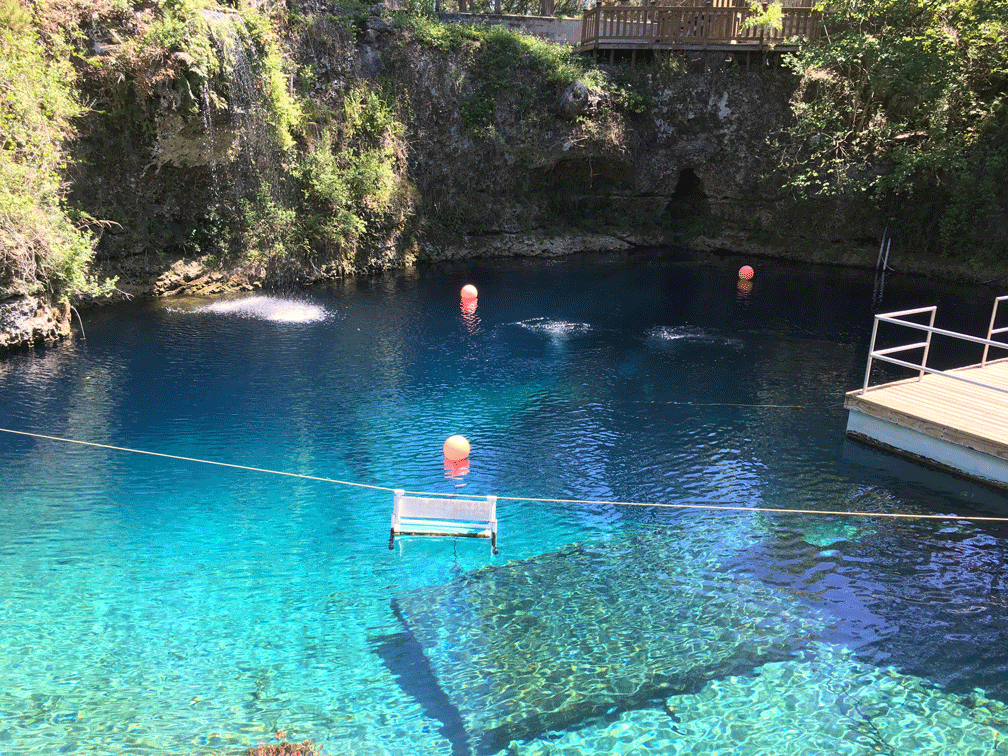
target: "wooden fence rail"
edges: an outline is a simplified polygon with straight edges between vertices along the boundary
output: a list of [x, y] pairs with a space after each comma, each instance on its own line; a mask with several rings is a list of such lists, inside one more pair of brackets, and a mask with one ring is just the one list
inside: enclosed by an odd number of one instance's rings
[[[631, 48], [666, 47], [681, 45], [685, 47], [702, 46], [707, 43], [722, 44], [777, 44], [796, 37], [814, 39], [819, 37], [821, 13], [809, 7], [786, 7], [782, 9], [783, 23], [781, 30], [762, 27], [744, 28], [745, 21], [751, 14], [747, 7], [689, 6], [600, 6], [584, 11], [580, 51], [595, 49], [603, 45], [608, 48], [620, 46]], [[725, 4], [733, 0], [719, 0]]]

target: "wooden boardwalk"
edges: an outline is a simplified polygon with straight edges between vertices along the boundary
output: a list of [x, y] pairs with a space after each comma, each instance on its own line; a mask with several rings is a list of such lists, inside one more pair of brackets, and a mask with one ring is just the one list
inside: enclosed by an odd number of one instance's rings
[[847, 393], [844, 404], [847, 409], [915, 431], [928, 437], [948, 442], [1008, 461], [1008, 394], [956, 380], [953, 375], [963, 377], [1008, 391], [1008, 358], [982, 366], [978, 365], [951, 371], [946, 374], [928, 374], [919, 380], [915, 378]]
[[790, 4], [782, 9], [783, 22], [782, 29], [746, 28], [746, 21], [751, 15], [748, 3], [741, 0], [682, 0], [664, 0], [660, 2], [637, 5], [625, 4], [597, 5], [583, 13], [581, 43], [575, 48], [577, 52], [660, 50], [665, 51], [703, 51], [740, 53], [748, 51], [766, 51], [772, 48], [778, 52], [796, 49], [798, 39], [817, 39], [821, 34], [821, 13], [808, 4]]

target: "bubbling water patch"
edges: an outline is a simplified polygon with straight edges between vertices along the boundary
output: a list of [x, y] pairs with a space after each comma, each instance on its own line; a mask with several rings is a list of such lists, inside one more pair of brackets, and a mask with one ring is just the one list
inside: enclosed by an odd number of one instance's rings
[[538, 317], [517, 322], [515, 325], [524, 330], [556, 339], [587, 335], [592, 330], [589, 324], [550, 319], [545, 317]]
[[660, 326], [650, 329], [647, 333], [648, 341], [661, 348], [669, 348], [681, 344], [690, 344], [727, 347], [738, 350], [743, 348], [742, 343], [738, 340], [694, 326], [682, 325], [680, 326]]
[[235, 315], [253, 319], [284, 323], [308, 323], [324, 321], [330, 317], [330, 313], [323, 307], [307, 302], [261, 295], [232, 300], [222, 300], [198, 309], [195, 311], [227, 315]]

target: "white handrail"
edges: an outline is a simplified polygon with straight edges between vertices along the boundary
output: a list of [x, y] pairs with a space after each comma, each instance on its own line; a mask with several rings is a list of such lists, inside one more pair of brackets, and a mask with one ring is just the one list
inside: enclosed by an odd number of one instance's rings
[[977, 337], [948, 330], [911, 322], [893, 319], [885, 315], [877, 315], [876, 318], [882, 321], [930, 332], [940, 335], [953, 337], [962, 340], [983, 345], [993, 346], [1008, 349], [1008, 342], [1004, 342], [992, 341], [988, 338]]
[[[994, 328], [997, 315], [998, 307], [999, 303], [1003, 301], [1008, 301], [1008, 294], [995, 299], [994, 303], [987, 336], [988, 341], [994, 335], [1004, 333], [1008, 333], [1008, 326], [997, 329]], [[989, 344], [984, 347], [983, 357], [981, 363], [981, 367], [986, 366]]]
[[925, 348], [928, 342], [919, 342], [903, 346], [892, 347], [879, 350], [875, 350], [874, 354], [880, 356], [905, 351], [907, 351], [918, 348]]
[[[1008, 327], [994, 329], [999, 302], [1008, 301], [1008, 294], [997, 298], [994, 303], [987, 339], [934, 327], [936, 310], [935, 306], [910, 309], [891, 313], [877, 314], [874, 319], [871, 341], [863, 385], [859, 393], [865, 393], [868, 389], [873, 359], [919, 371], [918, 380], [922, 379], [925, 373], [942, 375], [966, 383], [1008, 394], [1008, 389], [963, 377], [950, 371], [933, 369], [926, 366], [932, 335], [936, 334], [983, 345], [984, 349], [981, 367], [985, 367], [989, 348], [1008, 350], [1008, 342], [992, 340], [992, 336], [1002, 333], [1008, 333]], [[875, 346], [877, 337], [878, 327], [881, 322], [892, 324], [926, 332], [927, 336], [926, 341], [876, 350]], [[924, 350], [920, 364], [912, 363], [889, 356], [893, 354], [921, 348]], [[908, 316], [930, 313], [930, 318], [927, 325], [904, 319]]]

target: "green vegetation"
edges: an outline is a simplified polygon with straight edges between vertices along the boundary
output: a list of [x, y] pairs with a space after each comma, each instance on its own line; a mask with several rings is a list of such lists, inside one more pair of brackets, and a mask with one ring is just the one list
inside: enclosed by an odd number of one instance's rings
[[236, 27], [240, 32], [244, 31], [249, 36], [241, 42], [249, 45], [254, 53], [248, 58], [254, 69], [251, 76], [260, 80], [264, 108], [276, 143], [284, 151], [294, 146], [293, 134], [299, 131], [303, 124], [303, 114], [299, 105], [289, 94], [288, 81], [275, 28], [269, 17], [246, 9], [242, 14], [242, 23]]
[[[451, 13], [459, 11], [482, 14], [494, 13], [498, 4], [501, 13], [508, 15], [539, 15], [542, 7], [540, 0], [490, 0], [441, 0], [440, 5], [441, 11]], [[555, 0], [553, 12], [553, 16], [579, 16], [583, 9], [583, 0]], [[409, 12], [416, 13], [431, 14], [435, 8], [435, 0], [408, 0], [406, 6]]]
[[[562, 46], [497, 26], [448, 24], [433, 20], [426, 0], [388, 16], [400, 35], [371, 48], [375, 68], [364, 76], [361, 42], [372, 43], [389, 28], [369, 15], [369, 3], [353, 0], [310, 13], [305, 4], [232, 2], [227, 7], [205, 0], [41, 0], [0, 0], [0, 81], [19, 81], [0, 97], [0, 214], [8, 231], [0, 245], [0, 295], [30, 290], [65, 298], [96, 289], [88, 274], [95, 244], [92, 221], [65, 203], [75, 125], [88, 124], [91, 155], [117, 178], [90, 185], [92, 213], [133, 225], [116, 241], [132, 251], [210, 255], [223, 267], [341, 271], [359, 268], [374, 249], [405, 249], [420, 228], [436, 235], [505, 227], [499, 207], [507, 204], [507, 227], [596, 226], [639, 222], [611, 196], [631, 183], [626, 154], [632, 121], [651, 112], [651, 91], [671, 72], [668, 64], [602, 67]], [[836, 0], [825, 12], [827, 36], [788, 59], [801, 80], [793, 103], [794, 123], [777, 144], [787, 188], [799, 203], [873, 204], [900, 229], [902, 245], [967, 257], [978, 246], [1004, 254], [1008, 249], [1008, 0]], [[428, 102], [426, 47], [451, 58], [445, 94], [457, 108], [462, 138], [474, 153], [470, 164], [410, 177], [408, 152], [445, 150], [444, 135], [424, 135], [426, 113], [440, 112], [443, 102]], [[594, 106], [588, 115], [558, 121], [560, 94], [576, 79], [588, 85]], [[697, 212], [664, 230], [687, 236], [711, 232], [709, 214]], [[753, 24], [779, 26], [780, 5], [754, 6]], [[506, 186], [479, 180], [482, 165], [510, 165]], [[114, 183], [121, 176], [137, 182], [126, 191]], [[586, 175], [578, 162], [587, 154], [594, 162]], [[559, 156], [558, 143], [578, 147]]]
[[1001, 257], [1008, 255], [1008, 195], [1008, 45], [1008, 0], [834, 0], [825, 8], [826, 37], [792, 57], [789, 63], [802, 78], [793, 106], [795, 123], [779, 146], [789, 188], [798, 197], [861, 197], [895, 218], [906, 246], [960, 257], [984, 248]]
[[[475, 160], [503, 161], [518, 168], [514, 179], [501, 187], [476, 179], [463, 185], [437, 180], [423, 184], [422, 223], [433, 237], [452, 237], [465, 230], [480, 234], [506, 225], [517, 229], [573, 227], [593, 231], [619, 226], [632, 227], [641, 220], [608, 200], [612, 187], [625, 179], [619, 167], [610, 172], [608, 157], [581, 171], [576, 165], [583, 151], [616, 155], [626, 150], [627, 120], [640, 117], [650, 111], [655, 76], [663, 76], [672, 70], [667, 61], [636, 66], [598, 67], [590, 58], [575, 54], [570, 47], [495, 25], [443, 23], [422, 14], [405, 14], [395, 19], [410, 41], [400, 54], [402, 67], [415, 67], [412, 48], [418, 45], [452, 55], [453, 87], [457, 93], [460, 125], [469, 132]], [[562, 94], [572, 83], [579, 80], [591, 91], [591, 111], [560, 124]], [[559, 130], [580, 148], [568, 158], [544, 154]], [[511, 205], [510, 215], [503, 220], [497, 202]], [[477, 182], [481, 191], [471, 191]]]
[[750, 0], [749, 7], [749, 15], [742, 25], [742, 29], [755, 29], [762, 28], [768, 30], [772, 29], [779, 30], [783, 28], [783, 8], [780, 2], [763, 3], [758, 0]]
[[465, 52], [472, 56], [466, 82], [471, 90], [461, 104], [462, 122], [468, 128], [476, 130], [492, 123], [495, 102], [506, 102], [514, 117], [535, 120], [550, 111], [561, 92], [575, 80], [581, 80], [589, 87], [602, 95], [603, 107], [615, 112], [642, 115], [651, 105], [649, 76], [653, 68], [644, 65], [632, 70], [623, 66], [614, 74], [604, 73], [586, 57], [574, 53], [570, 47], [556, 44], [535, 36], [493, 25], [443, 23], [421, 13], [400, 15], [395, 22], [411, 32], [415, 40], [426, 47], [444, 52]]
[[[303, 117], [297, 104], [290, 96], [276, 31], [269, 16], [246, 8], [240, 13], [232, 12], [209, 0], [160, 0], [149, 22], [133, 21], [141, 26], [138, 36], [119, 38], [99, 56], [87, 59], [104, 86], [119, 93], [108, 116], [118, 120], [142, 120], [148, 103], [159, 90], [166, 87], [178, 93], [179, 111], [197, 114], [201, 108], [201, 87], [210, 85], [214, 93], [217, 107], [224, 108], [235, 98], [239, 107], [259, 106], [267, 117], [276, 143], [283, 151], [292, 147]], [[236, 90], [234, 72], [240, 62], [251, 67], [246, 84], [255, 82], [257, 103], [246, 102], [250, 93]], [[128, 103], [138, 103], [139, 111], [129, 109]]]
[[495, 102], [505, 101], [516, 117], [524, 119], [547, 111], [560, 92], [576, 79], [583, 79], [590, 86], [602, 89], [603, 79], [584, 57], [575, 55], [569, 47], [557, 45], [537, 37], [492, 25], [443, 23], [423, 14], [404, 14], [396, 19], [396, 23], [409, 30], [416, 41], [429, 48], [444, 52], [463, 52], [472, 58], [465, 83], [470, 91], [461, 104], [462, 123], [473, 131], [492, 124]]
[[[359, 76], [353, 68], [357, 44], [371, 32], [370, 3], [346, 2], [309, 14], [301, 6], [275, 2], [254, 5], [236, 0], [228, 8], [208, 0], [33, 0], [33, 15], [14, 0], [0, 0], [0, 19], [26, 41], [32, 26], [44, 41], [43, 52], [26, 42], [23, 48], [63, 68], [48, 75], [62, 83], [47, 94], [92, 102], [87, 118], [95, 170], [109, 172], [114, 191], [101, 191], [98, 179], [78, 196], [125, 226], [111, 241], [127, 252], [204, 255], [225, 268], [247, 265], [272, 274], [291, 268], [341, 270], [358, 269], [364, 250], [401, 248], [425, 222], [418, 215], [419, 198], [408, 174], [406, 121], [412, 116], [408, 86]], [[392, 21], [409, 32], [389, 55], [400, 55], [412, 43], [459, 55], [458, 80], [461, 121], [491, 154], [502, 150], [530, 166], [540, 128], [556, 115], [557, 97], [577, 78], [602, 95], [600, 107], [606, 118], [644, 112], [649, 104], [645, 75], [603, 74], [568, 48], [497, 27], [444, 24], [433, 21], [418, 2], [414, 13], [392, 14]], [[67, 157], [62, 151], [41, 174], [56, 182], [43, 191], [65, 226], [64, 264], [46, 263], [31, 270], [41, 286], [67, 293], [85, 289], [94, 242], [90, 233], [73, 228], [58, 200]], [[433, 218], [431, 227], [464, 229], [485, 222], [466, 213], [466, 202], [440, 198], [447, 217]], [[605, 141], [622, 132], [611, 123], [600, 126], [588, 119], [576, 126], [590, 139]], [[84, 112], [78, 107], [59, 116], [61, 148], [75, 136], [69, 124]], [[144, 173], [134, 191], [120, 191], [115, 182], [136, 176]], [[21, 165], [43, 166], [39, 156], [24, 154]], [[32, 121], [19, 114], [8, 119], [30, 129]], [[40, 222], [21, 217], [22, 227], [35, 230]], [[50, 142], [24, 137], [22, 142], [40, 147]], [[206, 133], [205, 147], [192, 137]], [[12, 179], [6, 187], [29, 185]], [[88, 95], [74, 95], [78, 83]], [[506, 129], [496, 118], [510, 119]]]
[[4, 230], [0, 238], [0, 298], [21, 294], [46, 294], [54, 299], [67, 299], [86, 292], [97, 293], [104, 289], [90, 279], [87, 270], [93, 255], [94, 239], [87, 229], [87, 219], [73, 216], [63, 201], [63, 181], [69, 161], [66, 145], [74, 135], [73, 120], [84, 111], [73, 90], [74, 72], [65, 50], [51, 54], [41, 45], [30, 12], [14, 0], [0, 2], [0, 82], [3, 88], [0, 104], [0, 219]]
[[412, 188], [406, 178], [404, 128], [387, 97], [361, 84], [344, 93], [341, 121], [336, 119], [309, 142], [293, 172], [301, 187], [302, 199], [300, 206], [298, 232], [304, 241], [313, 261], [324, 262], [345, 258], [356, 253], [359, 242], [369, 234], [376, 237], [383, 223], [401, 224], [413, 201]]
[[475, 64], [477, 75], [493, 89], [498, 91], [507, 87], [511, 80], [510, 74], [522, 66], [544, 77], [544, 84], [551, 85], [580, 78], [591, 66], [583, 57], [573, 54], [569, 47], [554, 44], [540, 38], [494, 25], [443, 23], [424, 13], [412, 14], [405, 13], [395, 16], [394, 23], [411, 31], [414, 40], [429, 48], [445, 52], [458, 52], [469, 46], [477, 49]]

